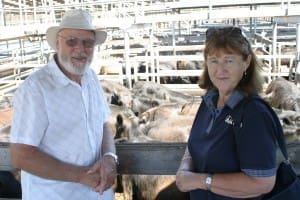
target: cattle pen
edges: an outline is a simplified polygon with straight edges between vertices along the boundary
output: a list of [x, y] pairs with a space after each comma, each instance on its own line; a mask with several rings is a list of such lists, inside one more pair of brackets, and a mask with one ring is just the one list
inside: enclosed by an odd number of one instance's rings
[[[28, 76], [46, 64], [52, 57], [54, 52], [46, 42], [45, 31], [49, 26], [58, 24], [66, 10], [77, 8], [85, 9], [91, 12], [98, 28], [104, 28], [108, 33], [107, 41], [95, 49], [94, 61], [91, 66], [97, 74], [100, 81], [106, 80], [118, 83], [131, 91], [138, 82], [155, 83], [175, 91], [199, 97], [202, 93], [196, 81], [202, 73], [203, 55], [205, 32], [209, 27], [216, 26], [232, 25], [240, 27], [247, 36], [260, 61], [264, 64], [263, 74], [267, 84], [277, 77], [283, 77], [293, 83], [298, 83], [297, 76], [300, 72], [300, 1], [292, 0], [237, 0], [233, 1], [225, 0], [220, 1], [164, 0], [67, 0], [38, 1], [34, 0], [1, 0], [0, 5], [0, 109], [10, 107], [14, 92]], [[186, 146], [186, 141], [178, 142], [116, 143], [119, 159], [118, 174], [123, 175], [175, 175]], [[0, 115], [0, 171], [15, 171], [10, 161], [9, 140], [1, 131], [10, 124], [10, 118], [3, 115], [7, 119], [2, 123]], [[291, 161], [297, 172], [300, 176], [300, 140], [288, 143], [288, 151]], [[278, 152], [278, 163], [284, 158]], [[9, 200], [1, 197], [0, 200]]]
[[[269, 0], [261, 1], [210, 1], [185, 1], [181, 0], [155, 1], [137, 0], [115, 1], [69, 1], [55, 0], [47, 6], [49, 10], [44, 10], [46, 6], [43, 1], [39, 2], [34, 0], [27, 6], [25, 0], [20, 6], [15, 0], [10, 3], [3, 1], [0, 13], [1, 32], [0, 39], [0, 67], [0, 96], [12, 96], [13, 92], [28, 75], [49, 61], [53, 53], [45, 40], [45, 32], [47, 27], [59, 23], [65, 10], [73, 8], [80, 8], [90, 10], [99, 28], [105, 28], [108, 33], [108, 40], [94, 52], [96, 58], [93, 67], [99, 75], [99, 79], [113, 80], [121, 83], [130, 89], [137, 80], [157, 82], [176, 90], [196, 90], [196, 83], [182, 84], [175, 81], [170, 84], [165, 77], [198, 77], [202, 72], [203, 52], [203, 42], [205, 38], [205, 31], [208, 27], [229, 24], [239, 26], [250, 39], [253, 47], [261, 61], [265, 64], [264, 74], [269, 82], [273, 77], [282, 76], [294, 80], [299, 62], [300, 42], [299, 19], [300, 1]], [[178, 62], [183, 63], [182, 67], [178, 69]]]

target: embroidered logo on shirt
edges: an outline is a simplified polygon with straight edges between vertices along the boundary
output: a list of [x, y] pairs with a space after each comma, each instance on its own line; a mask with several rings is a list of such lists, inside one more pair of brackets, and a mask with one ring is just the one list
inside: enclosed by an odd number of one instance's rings
[[[236, 125], [234, 121], [234, 120], [231, 115], [228, 115], [225, 119], [225, 123], [229, 124], [233, 126], [235, 126]], [[239, 125], [237, 124], [240, 128], [242, 127], [242, 123], [241, 121]]]
[[234, 122], [231, 116], [232, 115], [228, 115], [225, 120], [225, 123], [232, 125], [234, 125]]

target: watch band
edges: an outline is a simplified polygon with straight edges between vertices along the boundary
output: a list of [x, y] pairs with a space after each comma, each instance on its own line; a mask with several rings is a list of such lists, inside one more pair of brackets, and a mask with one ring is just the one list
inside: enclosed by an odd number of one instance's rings
[[211, 190], [212, 180], [213, 182], [213, 175], [212, 174], [208, 174], [205, 180], [206, 189], [209, 191]]
[[118, 160], [118, 156], [114, 153], [110, 152], [107, 152], [103, 154], [103, 158], [105, 156], [111, 156], [115, 161], [117, 165], [119, 164]]

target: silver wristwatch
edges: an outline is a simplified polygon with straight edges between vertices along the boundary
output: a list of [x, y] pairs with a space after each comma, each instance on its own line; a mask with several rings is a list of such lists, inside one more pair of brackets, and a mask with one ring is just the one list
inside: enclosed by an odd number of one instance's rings
[[212, 174], [208, 174], [208, 175], [205, 180], [206, 189], [210, 191], [211, 189], [212, 182], [213, 178], [213, 175]]
[[110, 152], [107, 152], [103, 154], [103, 158], [105, 156], [110, 156], [115, 160], [116, 164], [119, 164], [118, 160], [118, 156], [114, 153]]

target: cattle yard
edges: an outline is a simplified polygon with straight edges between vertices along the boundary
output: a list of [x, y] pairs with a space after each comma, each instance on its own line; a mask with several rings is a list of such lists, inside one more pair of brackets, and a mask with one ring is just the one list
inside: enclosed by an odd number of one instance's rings
[[264, 73], [269, 83], [273, 77], [284, 76], [293, 81], [299, 61], [299, 19], [300, 1], [234, 1], [189, 1], [178, 0], [158, 1], [125, 0], [121, 1], [67, 1], [57, 0], [49, 2], [45, 1], [20, 1], [4, 1], [2, 5], [3, 9], [0, 13], [1, 32], [0, 37], [0, 96], [12, 96], [13, 92], [28, 75], [46, 63], [51, 57], [53, 53], [45, 41], [45, 31], [48, 26], [59, 23], [65, 10], [75, 8], [87, 9], [91, 12], [96, 22], [97, 27], [104, 28], [108, 31], [108, 39], [102, 46], [96, 49], [93, 67], [99, 75], [99, 79], [103, 79], [116, 81], [131, 89], [135, 81], [150, 81], [163, 84], [173, 89], [182, 90], [197, 89], [195, 82], [189, 79], [199, 77], [202, 71], [203, 58], [202, 54], [206, 28], [212, 26], [229, 24], [241, 27], [250, 40], [257, 55], [265, 65]]
[[[95, 49], [94, 61], [92, 67], [98, 75], [112, 111], [111, 123], [115, 126], [115, 139], [120, 162], [118, 170], [122, 178], [123, 187], [116, 189], [117, 200], [154, 199], [152, 192], [157, 196], [164, 184], [166, 188], [174, 186], [174, 175], [181, 159], [194, 115], [200, 103], [203, 92], [198, 86], [197, 81], [202, 72], [204, 40], [207, 28], [214, 26], [232, 25], [239, 26], [249, 39], [257, 56], [264, 65], [264, 70], [267, 92], [264, 96], [272, 105], [282, 121], [288, 144], [288, 152], [298, 174], [300, 174], [300, 122], [299, 108], [284, 103], [289, 101], [300, 103], [300, 94], [296, 86], [297, 76], [300, 72], [300, 1], [284, 0], [238, 0], [234, 1], [224, 0], [220, 1], [164, 0], [67, 0], [38, 1], [34, 0], [1, 0], [0, 5], [0, 145], [0, 171], [15, 171], [10, 163], [9, 148], [9, 136], [11, 116], [11, 100], [16, 89], [28, 76], [47, 63], [54, 53], [45, 40], [45, 31], [49, 26], [58, 24], [67, 9], [82, 8], [90, 11], [99, 29], [105, 29], [108, 33], [107, 41]], [[137, 191], [149, 190], [149, 185], [154, 189], [146, 196], [138, 196]], [[141, 180], [148, 181], [148, 187], [142, 189]], [[278, 77], [284, 77], [288, 82], [274, 80]], [[122, 117], [122, 125], [115, 121], [117, 117]], [[283, 158], [278, 153], [278, 162]], [[156, 178], [145, 177], [144, 175], [156, 176]], [[138, 179], [135, 175], [142, 175]]]

